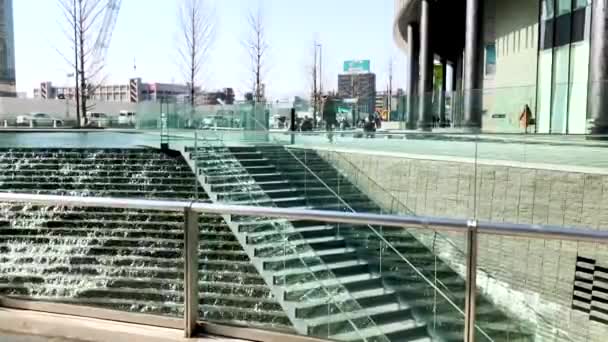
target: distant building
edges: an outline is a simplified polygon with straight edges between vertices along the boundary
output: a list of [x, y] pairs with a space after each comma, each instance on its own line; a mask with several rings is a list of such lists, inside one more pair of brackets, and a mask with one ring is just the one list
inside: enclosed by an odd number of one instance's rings
[[12, 0], [0, 0], [0, 96], [7, 97], [17, 97], [16, 86], [14, 35], [13, 11]]
[[[388, 109], [389, 103], [388, 91], [380, 91], [376, 93], [375, 108], [377, 110], [384, 110]], [[397, 110], [398, 103], [399, 101], [399, 97], [402, 97], [404, 93], [403, 89], [399, 88], [398, 90], [393, 90], [391, 99], [390, 103], [391, 107], [391, 111]]]
[[369, 72], [364, 73], [351, 73], [338, 75], [338, 96], [342, 98], [354, 98], [358, 99], [359, 112], [364, 113], [371, 113], [374, 111], [376, 102], [376, 74]]
[[233, 88], [223, 88], [222, 90], [202, 92], [199, 96], [201, 99], [201, 104], [206, 105], [219, 105], [221, 100], [224, 104], [230, 105], [234, 104], [235, 98], [235, 94]]
[[[187, 96], [190, 92], [190, 86], [182, 84], [154, 83], [143, 83], [141, 78], [132, 78], [129, 82], [124, 84], [106, 85], [99, 86], [90, 98], [94, 100], [108, 102], [116, 102], [137, 103], [145, 101], [155, 101], [163, 99], [177, 98]], [[75, 87], [57, 87], [53, 86], [52, 82], [42, 82], [39, 88], [34, 89], [34, 98], [49, 99], [64, 99], [73, 100], [75, 97]]]
[[376, 93], [375, 102], [375, 110], [383, 110], [387, 109], [388, 105], [388, 98], [387, 94], [389, 94], [385, 91], [380, 91]]

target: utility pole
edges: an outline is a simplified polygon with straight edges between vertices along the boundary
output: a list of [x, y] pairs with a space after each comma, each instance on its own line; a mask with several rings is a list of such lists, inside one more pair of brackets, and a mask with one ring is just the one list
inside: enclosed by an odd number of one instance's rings
[[323, 55], [322, 44], [317, 44], [317, 45], [319, 48], [319, 90], [321, 97], [323, 94]]
[[317, 125], [317, 114], [321, 109], [322, 98], [323, 92], [323, 74], [322, 45], [315, 40], [313, 46], [314, 56], [312, 72], [313, 82], [312, 100], [313, 102], [313, 115], [314, 127], [318, 126]]
[[317, 44], [315, 40], [314, 45], [314, 52], [313, 71], [312, 69], [313, 75], [313, 92], [312, 96], [313, 106], [313, 127], [316, 127], [317, 119], [317, 113], [319, 109], [318, 93], [317, 78], [318, 80], [317, 65]]

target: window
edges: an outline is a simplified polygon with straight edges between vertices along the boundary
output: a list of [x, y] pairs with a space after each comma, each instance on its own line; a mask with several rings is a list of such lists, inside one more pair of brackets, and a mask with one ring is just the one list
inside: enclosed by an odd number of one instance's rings
[[557, 16], [559, 16], [563, 14], [565, 14], [571, 11], [572, 7], [572, 0], [558, 0], [556, 1], [557, 9]]
[[585, 7], [589, 5], [590, 1], [591, 0], [574, 0], [573, 6], [573, 10], [576, 9]]
[[496, 44], [494, 43], [488, 43], [490, 44], [486, 44], [485, 49], [485, 68], [484, 68], [486, 77], [487, 76], [491, 76], [495, 75], [496, 71]]

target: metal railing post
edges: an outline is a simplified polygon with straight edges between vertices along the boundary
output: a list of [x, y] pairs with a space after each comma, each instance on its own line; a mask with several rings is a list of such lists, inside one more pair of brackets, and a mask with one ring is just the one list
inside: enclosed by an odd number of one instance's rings
[[199, 186], [199, 182], [198, 157], [198, 135], [196, 130], [195, 128], [194, 135], [194, 151], [193, 156], [195, 176], [195, 185], [194, 183], [195, 191], [195, 198], [198, 202], [199, 198], [198, 190]]
[[465, 302], [465, 321], [464, 342], [475, 342], [476, 299], [476, 294], [477, 288], [476, 283], [477, 265], [478, 243], [477, 239], [478, 231], [478, 222], [474, 220], [467, 223], [467, 229], [466, 237], [467, 243], [467, 264]]
[[291, 108], [290, 115], [290, 130], [289, 128], [290, 134], [290, 144], [293, 145], [295, 144], [295, 140], [296, 122], [296, 112], [295, 108]]
[[199, 213], [191, 209], [191, 206], [184, 209], [184, 299], [184, 332], [186, 338], [193, 337], [196, 329], [198, 318], [199, 295], [198, 290], [198, 258], [199, 230], [198, 223]]

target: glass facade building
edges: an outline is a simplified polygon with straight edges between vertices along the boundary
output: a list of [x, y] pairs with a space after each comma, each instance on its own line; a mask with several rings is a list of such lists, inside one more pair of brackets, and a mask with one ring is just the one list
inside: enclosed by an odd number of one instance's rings
[[572, 133], [581, 134], [586, 133], [588, 76], [590, 44], [590, 22], [591, 14], [588, 0], [543, 0], [541, 5], [540, 40], [538, 63], [539, 67], [538, 78], [538, 101], [537, 105], [538, 117], [538, 124], [537, 131], [541, 133]]
[[[468, 109], [452, 103], [453, 116], [462, 116], [465, 123], [467, 117], [478, 118], [469, 122], [479, 122], [484, 132], [520, 132], [525, 128], [529, 132], [549, 134], [586, 134], [594, 127], [602, 126], [605, 119], [603, 107], [593, 108], [589, 92], [604, 93], [600, 84], [590, 77], [590, 62], [593, 32], [592, 21], [595, 12], [601, 12], [604, 5], [587, 0], [458, 0], [448, 3], [425, 0], [396, 0], [395, 38], [399, 46], [408, 54], [408, 26], [413, 28], [412, 42], [416, 48], [420, 46], [419, 29], [422, 25], [421, 4], [429, 3], [429, 23], [450, 23], [453, 30], [434, 29], [431, 24], [430, 51], [436, 60], [447, 59], [453, 75], [453, 94], [447, 97], [466, 103], [466, 97], [472, 98], [479, 103], [478, 107]], [[479, 4], [474, 21], [479, 27], [470, 37], [466, 31], [470, 29], [466, 11], [468, 2]], [[522, 121], [522, 114], [526, 107], [530, 109], [531, 119], [527, 125]], [[603, 35], [596, 33], [596, 45], [602, 50]], [[473, 59], [466, 59], [468, 46], [475, 47], [470, 54], [475, 55]], [[410, 77], [417, 79], [424, 72], [413, 70]], [[415, 55], [412, 69], [416, 69], [419, 55]], [[476, 38], [469, 44], [466, 40]]]
[[13, 10], [13, 0], [0, 0], [0, 96], [16, 96], [16, 90], [15, 85], [16, 81], [15, 66], [15, 52], [14, 33]]

